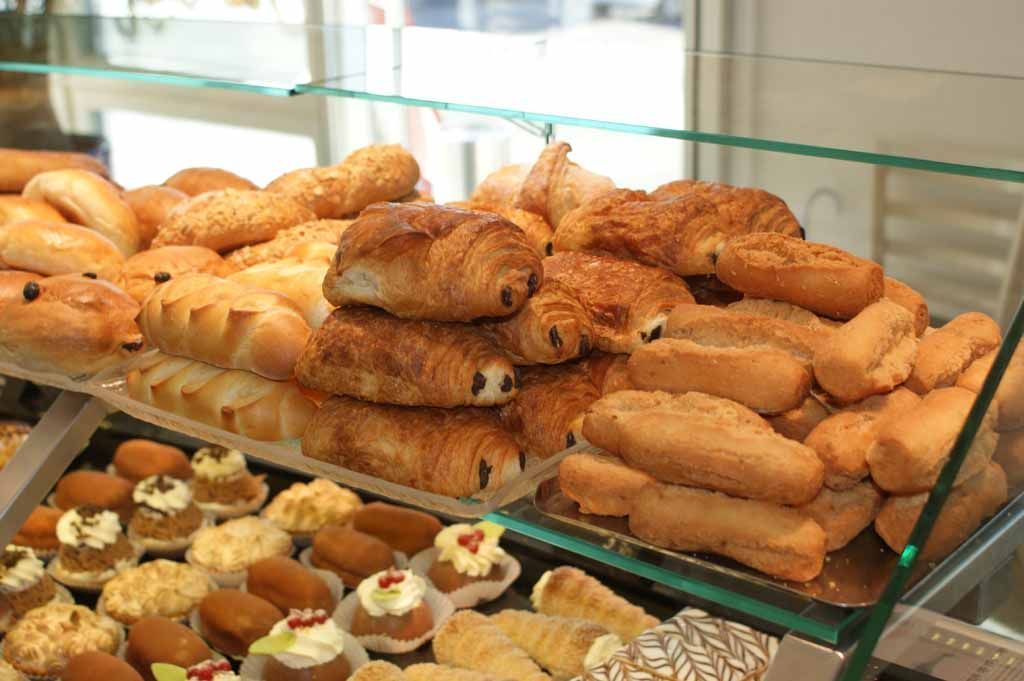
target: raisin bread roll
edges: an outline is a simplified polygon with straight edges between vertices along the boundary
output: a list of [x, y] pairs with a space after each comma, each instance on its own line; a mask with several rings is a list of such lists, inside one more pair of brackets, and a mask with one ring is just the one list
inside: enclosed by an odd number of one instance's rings
[[199, 246], [168, 246], [145, 250], [125, 260], [114, 282], [141, 304], [158, 285], [187, 274], [200, 273], [223, 277], [233, 272], [234, 268], [228, 264], [213, 250]]

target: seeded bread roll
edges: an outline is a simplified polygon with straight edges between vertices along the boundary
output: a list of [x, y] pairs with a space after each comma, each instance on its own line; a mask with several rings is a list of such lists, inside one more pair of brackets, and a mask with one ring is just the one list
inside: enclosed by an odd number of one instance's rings
[[81, 169], [92, 172], [104, 177], [108, 177], [108, 171], [105, 165], [97, 159], [82, 153], [26, 150], [6, 148], [0, 148], [0, 192], [21, 192], [27, 183], [38, 174], [50, 171], [73, 168]]
[[[996, 426], [997, 431], [1002, 432], [1024, 429], [1024, 352], [1015, 352], [1010, 361], [998, 386], [993, 403], [997, 415]], [[980, 392], [981, 388], [993, 365], [997, 351], [993, 350], [973, 363], [958, 379], [956, 385], [976, 393]]]
[[797, 508], [819, 524], [827, 535], [826, 550], [830, 552], [838, 550], [845, 546], [874, 521], [882, 505], [883, 495], [871, 482], [862, 482], [851, 488], [843, 491], [836, 491], [825, 487], [812, 502]]
[[141, 304], [158, 285], [187, 274], [200, 273], [223, 277], [234, 271], [215, 251], [201, 246], [169, 246], [142, 251], [125, 260], [114, 282]]
[[203, 167], [195, 167], [181, 170], [170, 177], [164, 182], [164, 186], [172, 188], [182, 192], [189, 196], [195, 196], [203, 193], [225, 189], [244, 190], [254, 190], [259, 189], [254, 183], [229, 171], [217, 168]]
[[560, 463], [558, 479], [563, 494], [577, 502], [582, 513], [620, 517], [629, 515], [632, 504], [642, 488], [657, 481], [645, 472], [630, 467], [617, 457], [586, 453], [570, 454]]
[[905, 383], [907, 387], [922, 395], [936, 388], [948, 387], [954, 385], [962, 372], [975, 360], [998, 347], [1001, 340], [1001, 332], [998, 324], [989, 316], [979, 312], [969, 312], [958, 316], [940, 328], [920, 340], [917, 359], [912, 372]]
[[921, 294], [906, 284], [887, 276], [884, 280], [884, 297], [907, 309], [913, 317], [916, 335], [921, 336], [930, 325], [930, 315], [927, 303]]
[[30, 220], [7, 224], [0, 224], [0, 267], [33, 272], [46, 276], [65, 274], [88, 274], [112, 281], [126, 259], [115, 244], [96, 231], [70, 223]]

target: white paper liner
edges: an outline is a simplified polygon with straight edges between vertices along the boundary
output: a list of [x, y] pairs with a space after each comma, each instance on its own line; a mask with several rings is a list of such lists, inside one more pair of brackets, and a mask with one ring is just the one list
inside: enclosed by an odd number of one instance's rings
[[99, 576], [87, 577], [64, 570], [59, 556], [49, 563], [46, 569], [48, 574], [57, 582], [69, 588], [88, 593], [100, 593], [105, 583], [118, 574], [138, 564], [140, 559], [144, 554], [144, 549], [140, 546], [133, 543], [136, 554], [134, 558], [122, 561], [116, 564], [114, 568], [103, 573]]
[[[344, 585], [341, 579], [334, 573], [328, 570], [324, 570], [308, 566], [304, 566], [314, 574], [324, 580], [330, 592], [333, 606], [331, 612], [338, 606], [344, 595]], [[247, 583], [247, 577], [239, 587], [242, 592], [248, 592]]]
[[187, 537], [171, 540], [163, 540], [143, 537], [129, 529], [127, 533], [128, 538], [135, 543], [141, 545], [149, 556], [157, 558], [178, 559], [182, 558], [187, 550], [191, 545], [199, 531], [215, 524], [214, 519], [208, 515], [204, 514], [200, 526]]
[[[444, 594], [450, 599], [457, 609], [472, 608], [480, 604], [492, 601], [500, 597], [515, 581], [521, 575], [521, 563], [510, 555], [506, 554], [505, 558], [499, 564], [504, 570], [504, 576], [502, 580], [473, 582], [451, 592]], [[422, 577], [435, 588], [428, 576], [428, 571], [435, 561], [439, 552], [438, 548], [434, 547], [422, 551], [415, 555], [409, 562], [409, 569]]]
[[[312, 547], [307, 547], [300, 552], [299, 557], [299, 561], [303, 566], [313, 570], [319, 570], [322, 568], [318, 568], [311, 562]], [[408, 569], [409, 565], [408, 557], [403, 552], [393, 551], [394, 568], [401, 570]], [[336, 574], [332, 572], [331, 574]]]
[[[124, 626], [111, 619], [117, 627], [117, 645], [115, 649], [114, 655], [119, 658], [123, 659], [126, 648], [126, 638]], [[60, 681], [60, 675], [56, 676], [43, 676], [31, 675], [21, 671], [11, 662], [8, 659], [8, 663], [13, 667], [26, 679], [30, 681]], [[0, 641], [0, 658], [7, 659], [4, 655], [4, 641]]]
[[[433, 638], [436, 633], [444, 623], [455, 611], [455, 607], [451, 600], [428, 584], [424, 599], [433, 614], [433, 626], [427, 633], [417, 639], [401, 640], [382, 635], [355, 636], [360, 644], [368, 650], [379, 653], [398, 654], [411, 652]], [[356, 611], [360, 603], [357, 591], [352, 591], [342, 601], [335, 612], [334, 619], [339, 626], [346, 631], [351, 631], [351, 625]]]
[[[55, 583], [55, 596], [46, 604], [53, 603], [59, 603], [74, 604], [74, 598], [68, 589], [59, 583]], [[0, 634], [4, 634], [15, 624], [17, 620], [14, 615], [13, 610], [5, 615], [0, 620]]]
[[[238, 571], [217, 572], [202, 564], [195, 561], [191, 547], [189, 547], [184, 556], [187, 563], [207, 573], [216, 584], [221, 588], [238, 588], [245, 580], [247, 576], [247, 567]], [[286, 554], [279, 554], [289, 558], [295, 550], [293, 545]], [[270, 556], [266, 556], [257, 560], [260, 560]]]
[[242, 505], [229, 505], [207, 502], [203, 502], [193, 499], [194, 503], [206, 514], [218, 520], [224, 520], [238, 518], [255, 512], [263, 506], [269, 495], [269, 486], [265, 481], [261, 483], [260, 491], [254, 499]]
[[[129, 627], [132, 626], [119, 620], [107, 611], [102, 593], [96, 603], [95, 609], [97, 613], [111, 618], [123, 626]], [[192, 610], [198, 607], [198, 603], [192, 609], [181, 616], [177, 618], [170, 618], [166, 615], [159, 613], [147, 613], [141, 616], [139, 619], [150, 616], [157, 616], [169, 619], [173, 619], [173, 621], [181, 623], [188, 623], [188, 619]], [[209, 582], [211, 591], [218, 590], [218, 586], [214, 580], [210, 577]]]
[[[348, 662], [351, 674], [354, 674], [357, 669], [369, 662], [369, 656], [358, 640], [346, 631], [342, 631], [344, 646], [342, 654]], [[263, 679], [263, 669], [268, 656], [258, 655], [248, 655], [242, 662], [237, 674], [244, 680], [250, 680], [257, 681]]]

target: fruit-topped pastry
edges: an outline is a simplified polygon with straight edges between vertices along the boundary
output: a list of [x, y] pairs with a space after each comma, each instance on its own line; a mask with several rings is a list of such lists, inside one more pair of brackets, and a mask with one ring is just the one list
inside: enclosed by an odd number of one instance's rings
[[351, 674], [351, 666], [345, 654], [345, 639], [342, 631], [326, 611], [319, 609], [292, 609], [287, 618], [275, 624], [268, 636], [256, 641], [250, 648], [250, 654], [266, 656], [265, 662], [262, 667], [262, 680], [267, 681], [344, 681]]
[[357, 588], [358, 604], [352, 620], [351, 633], [357, 636], [381, 635], [400, 640], [412, 640], [427, 634], [433, 627], [433, 614], [425, 598], [427, 588], [425, 580], [410, 571], [390, 568], [373, 575], [362, 581]]
[[226, 660], [211, 660], [201, 662], [186, 669], [172, 664], [164, 663], [154, 663], [151, 667], [152, 676], [158, 681], [243, 681], [239, 675], [235, 674], [230, 663]]
[[129, 535], [150, 550], [160, 552], [187, 549], [191, 536], [203, 525], [203, 513], [193, 501], [191, 490], [186, 482], [166, 475], [154, 475], [144, 479], [135, 486], [133, 499], [137, 506], [129, 525]]
[[8, 545], [0, 557], [0, 625], [4, 628], [33, 608], [41, 606], [53, 600], [57, 594], [56, 587], [52, 580], [45, 572], [44, 564], [30, 548]]
[[59, 581], [73, 587], [88, 588], [99, 588], [117, 574], [135, 564], [138, 559], [138, 552], [123, 532], [118, 515], [111, 511], [92, 506], [81, 506], [64, 513], [58, 522], [57, 529], [58, 538], [61, 543], [58, 556], [51, 566], [51, 574]]
[[220, 518], [238, 517], [256, 510], [266, 499], [267, 489], [262, 476], [254, 476], [248, 471], [244, 455], [237, 450], [216, 446], [200, 448], [194, 455], [191, 462], [194, 475], [192, 483], [193, 496], [198, 506], [205, 512]]
[[434, 586], [443, 593], [450, 593], [466, 585], [483, 581], [501, 581], [506, 575], [504, 564], [507, 554], [498, 544], [504, 528], [494, 523], [484, 521], [475, 525], [457, 524], [446, 527], [435, 536], [434, 545], [438, 555], [426, 574]]

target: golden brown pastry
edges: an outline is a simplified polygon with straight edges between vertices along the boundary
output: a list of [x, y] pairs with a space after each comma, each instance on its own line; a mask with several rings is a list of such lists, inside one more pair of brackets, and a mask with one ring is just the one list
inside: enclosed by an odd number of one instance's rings
[[492, 213], [479, 213], [429, 204], [375, 204], [362, 212], [358, 220], [342, 234], [337, 254], [324, 282], [324, 292], [329, 301], [337, 305], [367, 304], [383, 308], [400, 317], [452, 321], [467, 321], [486, 316], [505, 316], [517, 312], [544, 282], [539, 256], [528, 243], [522, 231], [510, 222]]
[[644, 486], [655, 482], [655, 478], [644, 472], [630, 467], [617, 457], [586, 453], [576, 453], [568, 456], [559, 464], [558, 481], [563, 494], [578, 503], [582, 513], [609, 516], [623, 517], [628, 515], [633, 501]]
[[550, 677], [542, 672], [539, 666], [496, 625], [485, 616], [472, 610], [462, 610], [449, 618], [436, 634], [432, 643], [433, 654], [438, 663], [490, 673], [515, 681], [550, 681]]
[[626, 463], [663, 481], [712, 489], [736, 496], [793, 505], [807, 503], [817, 495], [823, 483], [824, 467], [811, 448], [777, 435], [764, 420], [738, 403], [700, 393], [673, 395], [662, 392], [621, 391], [601, 398], [587, 410], [583, 425], [584, 435], [589, 442], [623, 458]]
[[544, 217], [529, 211], [514, 207], [510, 204], [491, 205], [469, 201], [463, 202], [451, 202], [445, 205], [481, 212], [491, 212], [497, 214], [513, 223], [523, 231], [534, 250], [542, 257], [553, 253], [553, 230]]
[[921, 294], [906, 284], [886, 275], [884, 279], [884, 297], [907, 309], [913, 316], [916, 335], [921, 336], [930, 325], [930, 315], [927, 303]]
[[242, 190], [254, 190], [259, 189], [254, 183], [229, 171], [217, 168], [203, 167], [195, 167], [181, 170], [170, 177], [164, 182], [164, 186], [172, 188], [182, 192], [189, 196], [195, 196], [203, 193], [227, 189]]
[[464, 405], [487, 406], [506, 403], [516, 395], [518, 388], [512, 363], [491, 346], [476, 330], [469, 326], [399, 319], [372, 308], [339, 308], [313, 333], [296, 366], [296, 375], [301, 385], [328, 393], [353, 396], [379, 403], [448, 407]]
[[335, 573], [349, 589], [355, 589], [365, 579], [381, 571], [395, 566], [394, 552], [388, 544], [376, 537], [346, 526], [327, 525], [314, 534], [310, 561], [313, 566]]
[[377, 405], [345, 397], [332, 397], [321, 406], [311, 422], [302, 440], [303, 455], [399, 484], [452, 497], [469, 496], [494, 490], [519, 475], [525, 464], [525, 459], [513, 438], [500, 427], [495, 416], [489, 411], [470, 409], [451, 410]]
[[285, 296], [269, 291], [252, 290], [240, 284], [210, 275], [196, 273], [177, 277], [157, 287], [144, 302], [138, 319], [140, 328], [150, 344], [167, 353], [202, 361], [222, 368], [247, 370], [274, 380], [286, 380], [293, 375], [295, 364], [311, 332], [298, 306]]
[[154, 247], [174, 245], [193, 245], [204, 246], [222, 253], [247, 245], [273, 239], [278, 232], [286, 228], [315, 219], [315, 214], [303, 205], [287, 197], [268, 192], [225, 189], [201, 194], [177, 205], [164, 221], [152, 243]]
[[[952, 387], [938, 389], [925, 396], [919, 403], [899, 417], [886, 420], [867, 454], [867, 460], [873, 480], [883, 489], [894, 494], [912, 494], [931, 490], [950, 455], [951, 450], [975, 399], [975, 395], [964, 388]], [[983, 418], [954, 484], [960, 484], [984, 468], [991, 459], [999, 437], [994, 430], [995, 414], [990, 410]]]
[[993, 455], [993, 461], [999, 464], [1005, 473], [1011, 490], [1017, 490], [1024, 482], [1024, 431], [1000, 433], [998, 445]]
[[26, 150], [6, 148], [0, 148], [0, 192], [21, 192], [27, 183], [38, 174], [50, 171], [73, 168], [81, 169], [95, 173], [104, 177], [108, 177], [108, 171], [105, 165], [97, 159], [82, 153]]
[[559, 281], [548, 282], [512, 317], [485, 323], [482, 327], [489, 338], [517, 364], [558, 364], [589, 353], [593, 345], [594, 330], [589, 315], [568, 287]]
[[864, 481], [844, 491], [836, 491], [826, 487], [810, 502], [797, 508], [818, 524], [825, 531], [827, 538], [826, 549], [829, 553], [845, 546], [863, 530], [872, 524], [882, 505], [883, 497], [879, 490], [871, 483]]
[[570, 145], [565, 142], [553, 142], [546, 146], [524, 179], [515, 199], [515, 207], [540, 215], [554, 228], [558, 228], [566, 214], [615, 188], [614, 183], [608, 178], [588, 171], [569, 160]]
[[301, 437], [316, 408], [315, 404], [304, 395], [296, 383], [272, 381], [247, 371], [227, 370], [187, 359], [155, 353], [144, 360], [127, 375], [128, 394], [134, 399], [224, 430], [259, 440], [274, 441]]
[[29, 370], [58, 372], [71, 376], [85, 376], [137, 356], [145, 345], [134, 319], [139, 309], [137, 303], [122, 291], [108, 282], [95, 280], [81, 275], [65, 275], [43, 278], [17, 271], [0, 271], [0, 361], [9, 362]]
[[914, 368], [906, 382], [907, 387], [922, 395], [936, 388], [948, 387], [954, 385], [962, 372], [977, 359], [998, 347], [1001, 341], [1001, 332], [998, 324], [989, 316], [979, 312], [968, 312], [958, 316], [940, 328], [921, 339]]
[[27, 438], [32, 428], [29, 424], [13, 421], [0, 421], [0, 469], [7, 465]]
[[21, 672], [31, 678], [51, 679], [62, 673], [71, 657], [87, 652], [102, 652], [113, 655], [116, 651], [121, 637], [120, 627], [112, 619], [96, 613], [84, 606], [58, 602], [48, 604], [30, 611], [8, 631], [4, 640], [3, 658]]
[[116, 245], [97, 231], [69, 223], [27, 220], [8, 224], [0, 224], [0, 268], [28, 271], [45, 276], [75, 273], [80, 274], [86, 273], [108, 280], [113, 280], [126, 259]]
[[503, 426], [513, 434], [527, 453], [542, 458], [547, 458], [575, 444], [582, 439], [582, 421], [584, 411], [601, 396], [585, 367], [573, 364], [554, 367], [533, 367], [522, 370], [521, 388], [515, 399], [500, 408], [499, 413]]
[[[525, 650], [533, 659], [547, 670], [557, 679], [569, 679], [577, 677], [585, 671], [584, 660], [591, 657], [590, 653], [595, 644], [608, 648], [610, 653], [622, 645], [621, 641], [601, 625], [582, 619], [548, 616], [527, 611], [506, 609], [490, 616], [491, 622], [495, 624], [515, 643]], [[597, 640], [610, 636], [614, 637], [615, 644]]]
[[[998, 386], [993, 403], [997, 415], [996, 430], [1000, 432], [1016, 430], [1024, 428], [1024, 352], [1014, 352]], [[956, 385], [978, 394], [993, 365], [998, 350], [994, 350], [973, 362], [957, 381]]]
[[338, 165], [294, 170], [277, 178], [266, 187], [266, 191], [282, 194], [294, 199], [311, 210], [320, 218], [337, 218], [356, 215], [368, 205], [379, 202], [397, 200], [413, 191], [420, 176], [419, 167], [414, 157], [400, 145], [394, 144], [366, 146], [350, 154]]
[[777, 319], [704, 305], [678, 306], [668, 318], [664, 337], [690, 340], [700, 345], [713, 347], [749, 349], [753, 351], [764, 349], [773, 349], [785, 352], [809, 369], [816, 349], [827, 340], [827, 335], [798, 324], [781, 319]]
[[325, 242], [305, 242], [297, 244], [288, 251], [285, 259], [292, 259], [310, 265], [316, 265], [329, 266], [336, 252], [337, 248], [336, 244]]
[[323, 244], [330, 245], [330, 254], [327, 258], [327, 265], [333, 257], [341, 234], [355, 221], [351, 220], [314, 220], [280, 230], [271, 240], [260, 243], [242, 247], [232, 251], [226, 255], [226, 260], [239, 270], [258, 264], [293, 257], [305, 260], [303, 252], [296, 250], [301, 246], [316, 248], [324, 248]]
[[727, 234], [735, 236], [757, 232], [778, 232], [803, 239], [803, 230], [785, 202], [780, 198], [762, 189], [739, 187], [722, 183], [693, 180], [678, 180], [661, 185], [651, 193], [652, 198], [659, 200], [691, 194], [696, 195], [714, 204]]
[[818, 399], [811, 395], [798, 406], [774, 416], [766, 417], [767, 421], [776, 432], [788, 438], [801, 442], [824, 420], [830, 415], [829, 411]]
[[601, 353], [595, 353], [581, 363], [590, 373], [591, 379], [602, 396], [617, 391], [635, 389], [628, 377], [628, 355], [621, 355]]
[[630, 531], [638, 537], [655, 545], [675, 550], [708, 552], [726, 556], [760, 571], [779, 578], [801, 582], [812, 580], [822, 571], [826, 550], [826, 533], [819, 525], [797, 509], [761, 501], [734, 498], [720, 493], [680, 486], [655, 484], [644, 487], [634, 501], [629, 519]]
[[510, 207], [515, 208], [518, 193], [530, 171], [530, 166], [526, 165], [513, 164], [504, 166], [490, 173], [474, 190], [467, 204], [486, 210], [494, 210], [499, 207]]
[[126, 258], [139, 250], [140, 232], [134, 212], [122, 197], [118, 188], [98, 174], [84, 170], [68, 169], [42, 173], [32, 178], [24, 188], [23, 197], [45, 201], [54, 207], [71, 222], [93, 229], [113, 242]]
[[840, 249], [776, 233], [756, 233], [738, 237], [729, 241], [716, 262], [715, 269], [718, 278], [733, 288], [751, 296], [785, 301], [835, 319], [849, 319], [882, 297], [884, 289], [883, 270], [876, 263], [856, 257]]
[[246, 583], [247, 591], [268, 601], [284, 612], [288, 612], [292, 609], [320, 609], [331, 612], [336, 604], [329, 588], [323, 578], [304, 567], [298, 562], [290, 558], [282, 556], [272, 556], [253, 563], [247, 568]]
[[381, 502], [370, 502], [357, 511], [353, 519], [353, 527], [357, 530], [377, 537], [384, 541], [395, 550], [411, 556], [433, 546], [435, 537], [442, 528], [440, 521], [435, 517], [425, 512]]
[[912, 315], [902, 307], [888, 300], [882, 300], [869, 306], [838, 330], [817, 351], [814, 358], [814, 375], [821, 387], [842, 404], [861, 400], [871, 395], [889, 392], [905, 381], [912, 371], [917, 355], [918, 342], [914, 331]]
[[616, 594], [594, 577], [575, 567], [561, 566], [545, 573], [534, 586], [531, 595], [531, 603], [536, 611], [545, 615], [584, 619], [601, 625], [627, 642], [659, 624], [658, 619]]
[[[953, 551], [977, 529], [983, 521], [995, 513], [1007, 499], [1007, 481], [1004, 473], [997, 463], [990, 463], [968, 480], [951, 491], [936, 520], [929, 537], [920, 551], [918, 559], [926, 561], [938, 561]], [[901, 554], [928, 498], [928, 492], [907, 496], [891, 496], [883, 505], [875, 521], [875, 529], [889, 547]]]
[[876, 440], [882, 427], [889, 419], [898, 418], [919, 404], [920, 398], [907, 388], [899, 388], [890, 393], [870, 397], [829, 416], [819, 423], [804, 439], [805, 444], [815, 450], [825, 467], [825, 486], [835, 490], [844, 490], [852, 488], [869, 475], [867, 453]]
[[289, 259], [252, 266], [228, 276], [227, 279], [253, 289], [263, 289], [280, 293], [297, 305], [308, 325], [313, 329], [318, 328], [334, 308], [324, 297], [322, 283], [328, 268], [326, 264], [309, 264]]
[[[348, 681], [406, 681], [407, 678], [400, 668], [390, 663], [380, 660], [374, 660], [362, 666], [354, 672]], [[448, 677], [439, 677], [439, 681], [442, 681]], [[427, 681], [425, 678], [419, 681]]]
[[114, 282], [141, 304], [158, 285], [186, 274], [201, 273], [222, 277], [234, 271], [233, 267], [228, 264], [213, 250], [199, 246], [168, 246], [142, 251], [125, 260]]
[[726, 306], [728, 310], [744, 314], [781, 320], [807, 328], [821, 335], [827, 335], [841, 326], [841, 322], [822, 317], [810, 311], [787, 302], [747, 296]]
[[[506, 677], [502, 674], [491, 674], [449, 666], [427, 663], [421, 663], [405, 667], [403, 678], [409, 681], [501, 681]], [[372, 681], [367, 679], [352, 677], [351, 681]], [[391, 677], [374, 677], [383, 681], [391, 681]], [[371, 663], [358, 670], [357, 674], [365, 669], [376, 663]]]
[[43, 201], [30, 199], [17, 195], [6, 195], [0, 194], [0, 225], [8, 224], [28, 220], [32, 220], [48, 222], [64, 222], [63, 216], [55, 209]]
[[38, 506], [30, 513], [29, 517], [11, 540], [12, 544], [32, 548], [36, 553], [56, 552], [61, 545], [56, 533], [56, 526], [64, 512], [47, 506]]
[[665, 270], [607, 256], [569, 252], [557, 254], [542, 261], [546, 281], [556, 281], [567, 287], [590, 315], [595, 334], [594, 346], [602, 351], [614, 353], [630, 353], [644, 343], [662, 336], [668, 315], [676, 306], [693, 303], [694, 299], [683, 281]]
[[57, 509], [68, 510], [82, 506], [90, 506], [115, 511], [125, 522], [130, 518], [134, 507], [132, 495], [134, 487], [132, 483], [122, 478], [97, 471], [77, 470], [67, 474], [60, 479], [55, 488], [53, 504]]
[[120, 443], [115, 450], [112, 462], [113, 471], [116, 475], [133, 483], [137, 483], [151, 476], [164, 475], [183, 480], [190, 480], [194, 475], [188, 458], [182, 450], [177, 447], [145, 439], [129, 439]]
[[211, 652], [208, 646], [192, 629], [171, 620], [161, 617], [146, 617], [135, 623], [131, 628], [128, 634], [124, 657], [147, 681], [155, 681], [151, 668], [152, 664], [162, 662], [186, 668], [210, 659]]
[[167, 217], [174, 206], [189, 198], [187, 194], [171, 187], [152, 185], [148, 185], [124, 192], [123, 197], [135, 214], [139, 228], [140, 236], [139, 249], [147, 249], [156, 235], [159, 227]]
[[239, 656], [245, 655], [253, 642], [267, 634], [275, 623], [285, 616], [277, 607], [262, 598], [246, 592], [229, 589], [214, 590], [205, 597], [199, 605], [198, 612], [202, 635], [214, 648], [225, 654]]
[[66, 667], [60, 677], [61, 681], [142, 681], [140, 674], [124, 661], [112, 654], [94, 651], [79, 654], [70, 658]]

